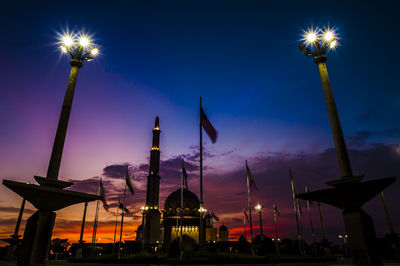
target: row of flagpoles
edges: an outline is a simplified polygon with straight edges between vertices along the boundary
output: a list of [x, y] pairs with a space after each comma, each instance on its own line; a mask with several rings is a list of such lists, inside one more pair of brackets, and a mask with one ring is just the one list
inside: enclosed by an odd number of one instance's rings
[[[122, 204], [120, 200], [119, 200], [116, 214], [116, 218], [114, 234], [113, 245], [113, 253], [114, 255], [116, 237], [118, 221], [118, 210], [122, 210], [121, 211], [120, 236], [118, 250], [118, 257], [120, 257], [121, 243], [122, 242], [123, 228], [124, 214], [129, 212], [125, 204], [126, 189], [128, 188], [129, 192], [134, 196], [134, 191], [132, 183], [129, 176], [128, 165], [126, 168], [125, 180], [124, 193], [123, 191]], [[97, 240], [97, 236], [96, 238], [98, 224], [99, 208], [99, 204], [101, 200], [103, 204], [104, 209], [108, 212], [110, 206], [106, 203], [106, 194], [101, 177], [100, 179], [98, 193], [101, 199], [96, 201], [96, 207], [94, 223], [93, 227], [92, 242], [91, 255], [93, 256], [95, 255], [95, 251]], [[80, 243], [82, 243], [83, 231], [85, 220], [87, 204], [85, 206], [81, 230]]]
[[[300, 200], [296, 198], [296, 190], [295, 183], [292, 171], [290, 169], [289, 173], [290, 177], [294, 214], [295, 212], [297, 235], [300, 255], [305, 256], [305, 245], [303, 235], [303, 231], [301, 222], [301, 218], [302, 212]], [[244, 218], [243, 217], [244, 231], [244, 236], [247, 240], [247, 234], [246, 221], [248, 222], [250, 227], [251, 241], [251, 249], [254, 254], [254, 248], [253, 244], [254, 240], [253, 235], [252, 215], [251, 214], [252, 208], [250, 195], [254, 190], [258, 190], [255, 184], [254, 178], [249, 168], [246, 159], [246, 178], [248, 201], [248, 208], [249, 216], [244, 208], [243, 210]], [[276, 251], [279, 256], [279, 247], [278, 243], [279, 237], [278, 233], [277, 216], [280, 216], [280, 213], [277, 208], [276, 204], [273, 204], [273, 210], [275, 233], [275, 237]], [[311, 202], [306, 201], [309, 220], [312, 237], [313, 244], [316, 244], [315, 232], [312, 220], [311, 212], [310, 207]], [[318, 201], [318, 207], [321, 225], [321, 227], [323, 238], [323, 242], [327, 240], [326, 232], [320, 203]], [[308, 189], [305, 185], [305, 192], [308, 193]], [[261, 221], [260, 222], [260, 226], [262, 226]], [[260, 227], [260, 233], [262, 230]]]

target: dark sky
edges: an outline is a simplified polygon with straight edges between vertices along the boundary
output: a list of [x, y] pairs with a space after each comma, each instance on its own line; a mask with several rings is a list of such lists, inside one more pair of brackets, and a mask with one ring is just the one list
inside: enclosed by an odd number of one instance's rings
[[[1, 55], [0, 140], [0, 177], [31, 182], [34, 175], [45, 175], [69, 69], [68, 59], [59, 52], [57, 36], [68, 29], [93, 34], [94, 42], [99, 45], [100, 54], [94, 61], [85, 63], [79, 75], [60, 175], [63, 180], [76, 180], [78, 186], [103, 174], [106, 166], [130, 164], [138, 190], [138, 198], [132, 199], [132, 208], [138, 208], [144, 201], [145, 178], [151, 141], [151, 131], [155, 116], [160, 115], [163, 176], [161, 202], [179, 183], [179, 158], [187, 157], [194, 192], [198, 193], [198, 97], [203, 96], [203, 105], [211, 121], [220, 133], [216, 145], [205, 139], [206, 160], [205, 187], [207, 208], [215, 210], [236, 235], [241, 225], [240, 210], [246, 206], [244, 160], [248, 160], [260, 190], [253, 198], [269, 207], [274, 201], [282, 210], [283, 232], [293, 238], [294, 222], [290, 207], [288, 168], [294, 169], [300, 192], [306, 183], [312, 189], [324, 188], [323, 183], [339, 177], [317, 66], [297, 50], [303, 30], [313, 26], [333, 26], [339, 35], [339, 47], [328, 55], [327, 66], [355, 174], [366, 173], [366, 179], [384, 176], [397, 176], [400, 169], [400, 90], [398, 80], [400, 72], [398, 46], [400, 39], [398, 1], [94, 1], [3, 1], [0, 10]], [[80, 219], [80, 205], [58, 212], [59, 232]], [[400, 186], [396, 183], [386, 192], [396, 230], [399, 231], [400, 213], [393, 205], [399, 198]], [[332, 216], [328, 223], [331, 239], [344, 230], [339, 211], [326, 206], [327, 213]], [[376, 220], [378, 234], [383, 235], [387, 230], [379, 200], [375, 200], [367, 206]], [[0, 200], [0, 207], [19, 206], [20, 199], [2, 186]], [[110, 178], [110, 194], [118, 196], [122, 180]], [[11, 225], [16, 214], [8, 209], [1, 223]], [[140, 220], [133, 217], [131, 232]], [[104, 214], [104, 221], [112, 220], [111, 214]], [[264, 224], [271, 226], [271, 216]], [[270, 206], [265, 216], [270, 215]]]

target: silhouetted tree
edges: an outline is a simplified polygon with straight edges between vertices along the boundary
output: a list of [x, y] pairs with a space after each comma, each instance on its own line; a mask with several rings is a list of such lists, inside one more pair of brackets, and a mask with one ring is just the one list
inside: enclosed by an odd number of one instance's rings
[[70, 244], [67, 239], [54, 238], [51, 242], [49, 250], [49, 259], [58, 259], [63, 258], [67, 256], [68, 246], [69, 248]]

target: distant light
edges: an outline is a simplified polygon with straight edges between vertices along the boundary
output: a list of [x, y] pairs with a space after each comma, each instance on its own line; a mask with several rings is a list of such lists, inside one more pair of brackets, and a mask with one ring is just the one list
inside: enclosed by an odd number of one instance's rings
[[337, 43], [337, 42], [338, 41], [334, 40], [330, 43], [329, 48], [334, 49], [336, 47]]
[[63, 53], [67, 53], [67, 50], [65, 46], [61, 46], [60, 48], [62, 52]]
[[89, 45], [89, 39], [85, 37], [81, 37], [79, 40], [79, 44], [83, 47], [85, 47]]
[[255, 207], [255, 209], [260, 211], [262, 208], [262, 206], [258, 203]]
[[74, 42], [72, 38], [70, 36], [66, 35], [67, 36], [63, 36], [62, 39], [63, 44], [67, 47], [68, 47], [74, 44], [72, 43]]
[[90, 51], [91, 55], [96, 56], [99, 52], [98, 48], [94, 48]]
[[325, 31], [324, 38], [326, 41], [330, 41], [333, 40], [334, 36], [334, 35], [333, 31], [327, 31], [326, 33]]
[[314, 32], [309, 32], [306, 37], [307, 38], [307, 42], [312, 43], [314, 43], [316, 41], [317, 37], [316, 33]]

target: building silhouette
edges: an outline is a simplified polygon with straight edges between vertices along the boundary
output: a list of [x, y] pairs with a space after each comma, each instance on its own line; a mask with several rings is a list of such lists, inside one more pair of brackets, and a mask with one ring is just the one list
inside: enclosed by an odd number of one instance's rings
[[[181, 189], [179, 188], [171, 193], [165, 201], [163, 210], [159, 207], [159, 198], [160, 178], [159, 174], [160, 160], [160, 151], [159, 147], [160, 139], [160, 134], [159, 117], [157, 116], [155, 122], [155, 126], [153, 130], [153, 140], [150, 161], [149, 174], [147, 178], [146, 204], [142, 209], [142, 224], [138, 226], [136, 233], [136, 241], [141, 242], [146, 245], [156, 245], [161, 244], [168, 248], [173, 242], [178, 242], [181, 236], [181, 226], [184, 246], [194, 246], [199, 244], [199, 228], [201, 216], [199, 211], [200, 207], [200, 202], [197, 196], [191, 191], [185, 188], [183, 190], [183, 210], [181, 210]], [[214, 228], [212, 218], [210, 214], [204, 215], [205, 233], [205, 238], [206, 242], [217, 241], [217, 228]], [[222, 236], [221, 241], [228, 241], [228, 233], [227, 228], [223, 225]]]

